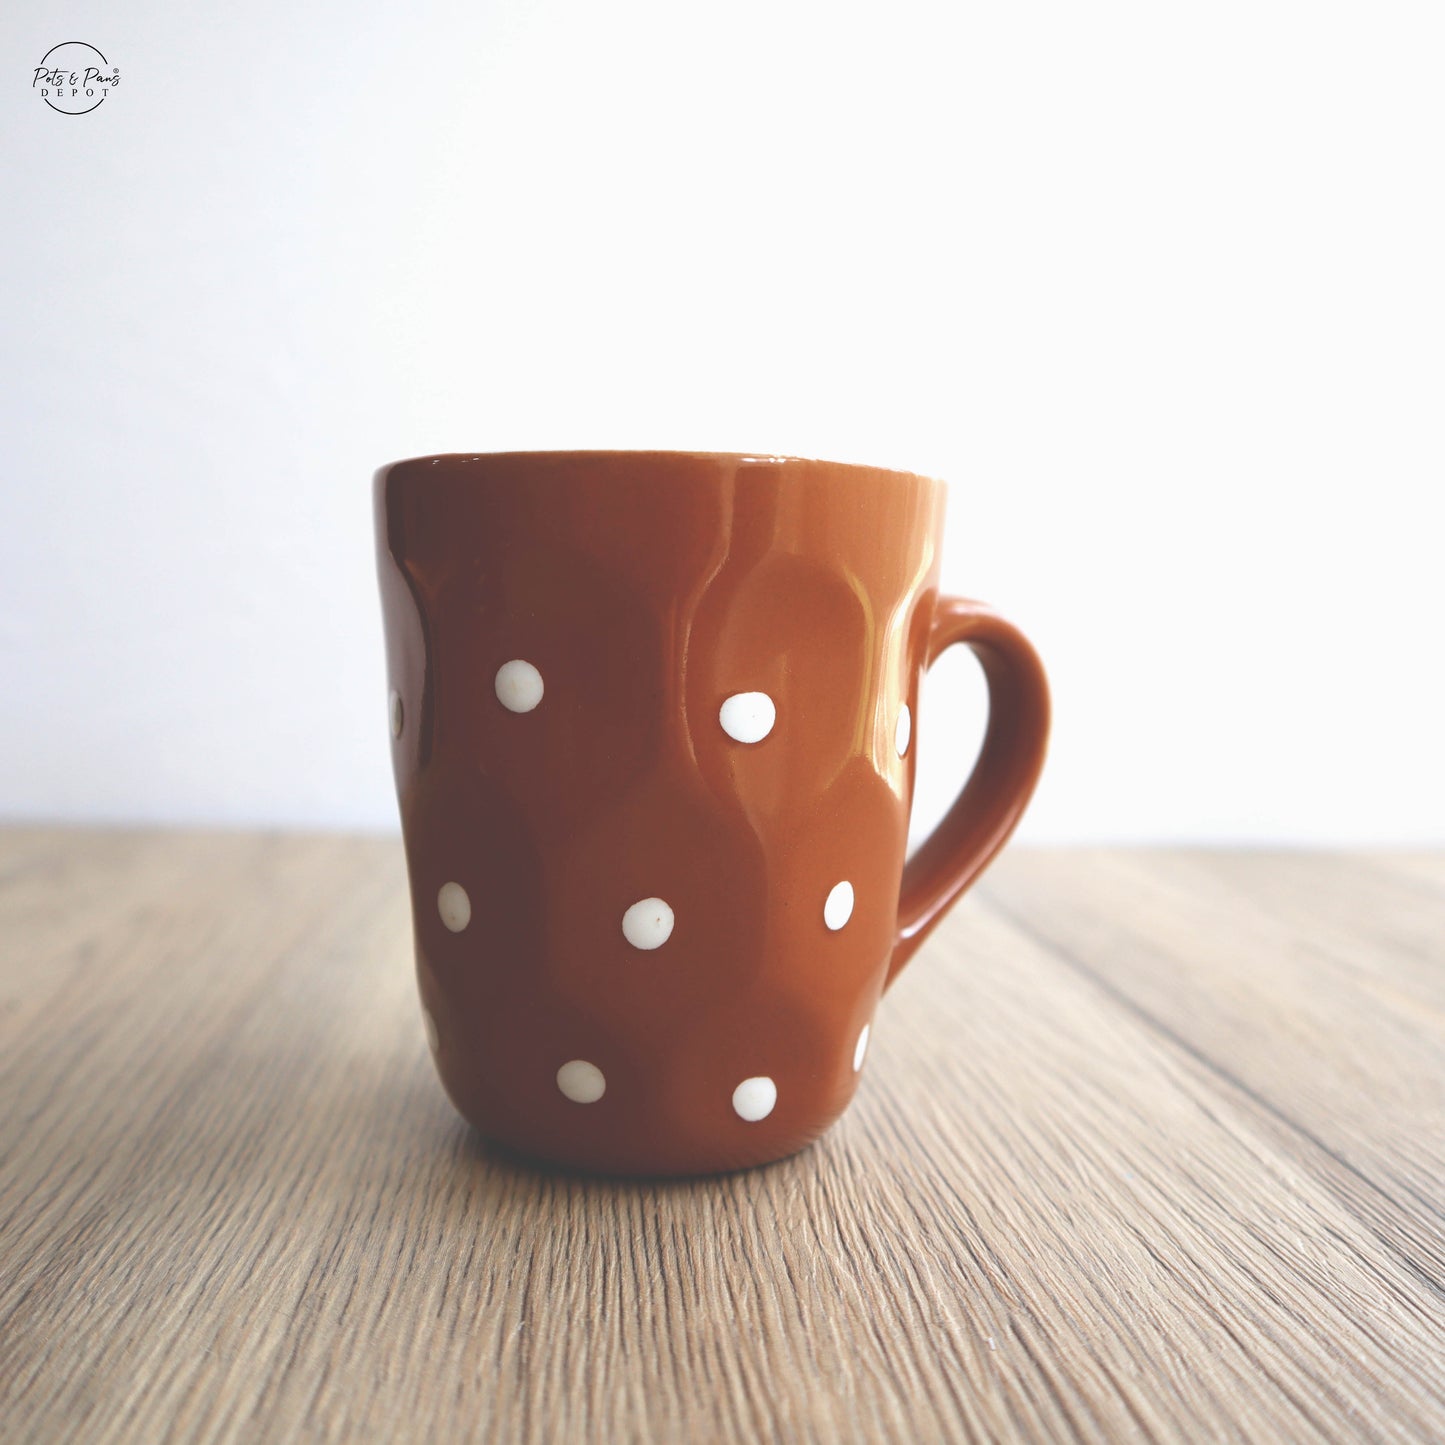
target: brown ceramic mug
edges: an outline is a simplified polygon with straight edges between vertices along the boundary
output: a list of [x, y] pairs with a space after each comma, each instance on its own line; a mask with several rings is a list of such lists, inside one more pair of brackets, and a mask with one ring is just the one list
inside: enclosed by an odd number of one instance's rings
[[[419, 986], [437, 1069], [456, 1108], [486, 1136], [535, 1157], [606, 1172], [673, 1174], [730, 1170], [787, 1156], [816, 1138], [840, 1115], [855, 1091], [880, 995], [944, 913], [1006, 841], [1042, 768], [1050, 708], [1043, 670], [1027, 639], [984, 605], [937, 593], [945, 486], [923, 476], [794, 458], [678, 452], [448, 454], [394, 462], [375, 473], [374, 490], [394, 766], [411, 890]], [[954, 642], [974, 648], [990, 685], [990, 722], [973, 774], [939, 827], [904, 866], [916, 751], [915, 706], [921, 673]]]

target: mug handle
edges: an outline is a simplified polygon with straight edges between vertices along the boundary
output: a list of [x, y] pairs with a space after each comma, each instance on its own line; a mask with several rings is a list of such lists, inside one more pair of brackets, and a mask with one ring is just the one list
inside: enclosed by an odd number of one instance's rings
[[944, 651], [956, 644], [968, 645], [980, 660], [988, 686], [989, 712], [983, 744], [973, 770], [943, 819], [907, 862], [903, 870], [896, 941], [884, 986], [885, 990], [950, 907], [970, 887], [1013, 832], [1036, 786], [1043, 764], [1050, 723], [1050, 694], [1041, 661], [1030, 643], [1020, 631], [982, 602], [943, 596], [937, 602], [927, 644], [925, 668], [930, 668]]

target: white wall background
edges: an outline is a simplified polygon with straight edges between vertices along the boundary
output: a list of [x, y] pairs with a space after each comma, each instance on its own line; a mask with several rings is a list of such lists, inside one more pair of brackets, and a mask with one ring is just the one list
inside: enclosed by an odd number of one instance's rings
[[[422, 0], [406, 5], [14, 2], [0, 10], [4, 388], [0, 403], [0, 812], [9, 817], [391, 827], [394, 816], [369, 500], [375, 465], [430, 450], [635, 446], [779, 451], [919, 469], [953, 482], [946, 585], [993, 601], [1035, 636], [1057, 694], [1052, 758], [1022, 838], [1437, 842], [1445, 833], [1442, 534], [1445, 419], [1445, 14], [1434, 0], [959, 5]], [[91, 116], [57, 116], [29, 88], [39, 57], [66, 38], [95, 43], [122, 72], [122, 87]], [[935, 815], [962, 766], [945, 739], [978, 724], [962, 662], [924, 697], [921, 812]]]

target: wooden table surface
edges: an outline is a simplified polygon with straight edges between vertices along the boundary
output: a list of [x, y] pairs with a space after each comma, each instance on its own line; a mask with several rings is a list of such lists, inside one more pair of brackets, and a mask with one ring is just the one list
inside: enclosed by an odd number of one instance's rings
[[0, 833], [0, 1437], [13, 1441], [431, 1441], [1436, 1440], [1445, 1434], [1445, 860], [1435, 856], [1011, 850], [912, 963], [881, 1009], [858, 1101], [824, 1141], [781, 1165], [721, 1178], [665, 1183], [567, 1177], [493, 1152], [456, 1118], [432, 1074], [413, 981], [403, 859], [398, 841], [326, 836], [14, 829]]

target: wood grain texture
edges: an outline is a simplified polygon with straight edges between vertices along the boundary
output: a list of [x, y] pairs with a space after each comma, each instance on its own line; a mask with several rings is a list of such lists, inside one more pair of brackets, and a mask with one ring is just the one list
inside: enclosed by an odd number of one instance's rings
[[455, 1117], [435, 1081], [419, 1023], [400, 844], [319, 836], [14, 829], [0, 834], [0, 1436], [8, 1441], [505, 1440], [1441, 1440], [1445, 1431], [1445, 860], [1431, 856], [1012, 851], [925, 947], [880, 1009], [858, 1102], [821, 1144], [776, 1166], [718, 1179], [665, 1183], [568, 1177], [492, 1152]]

